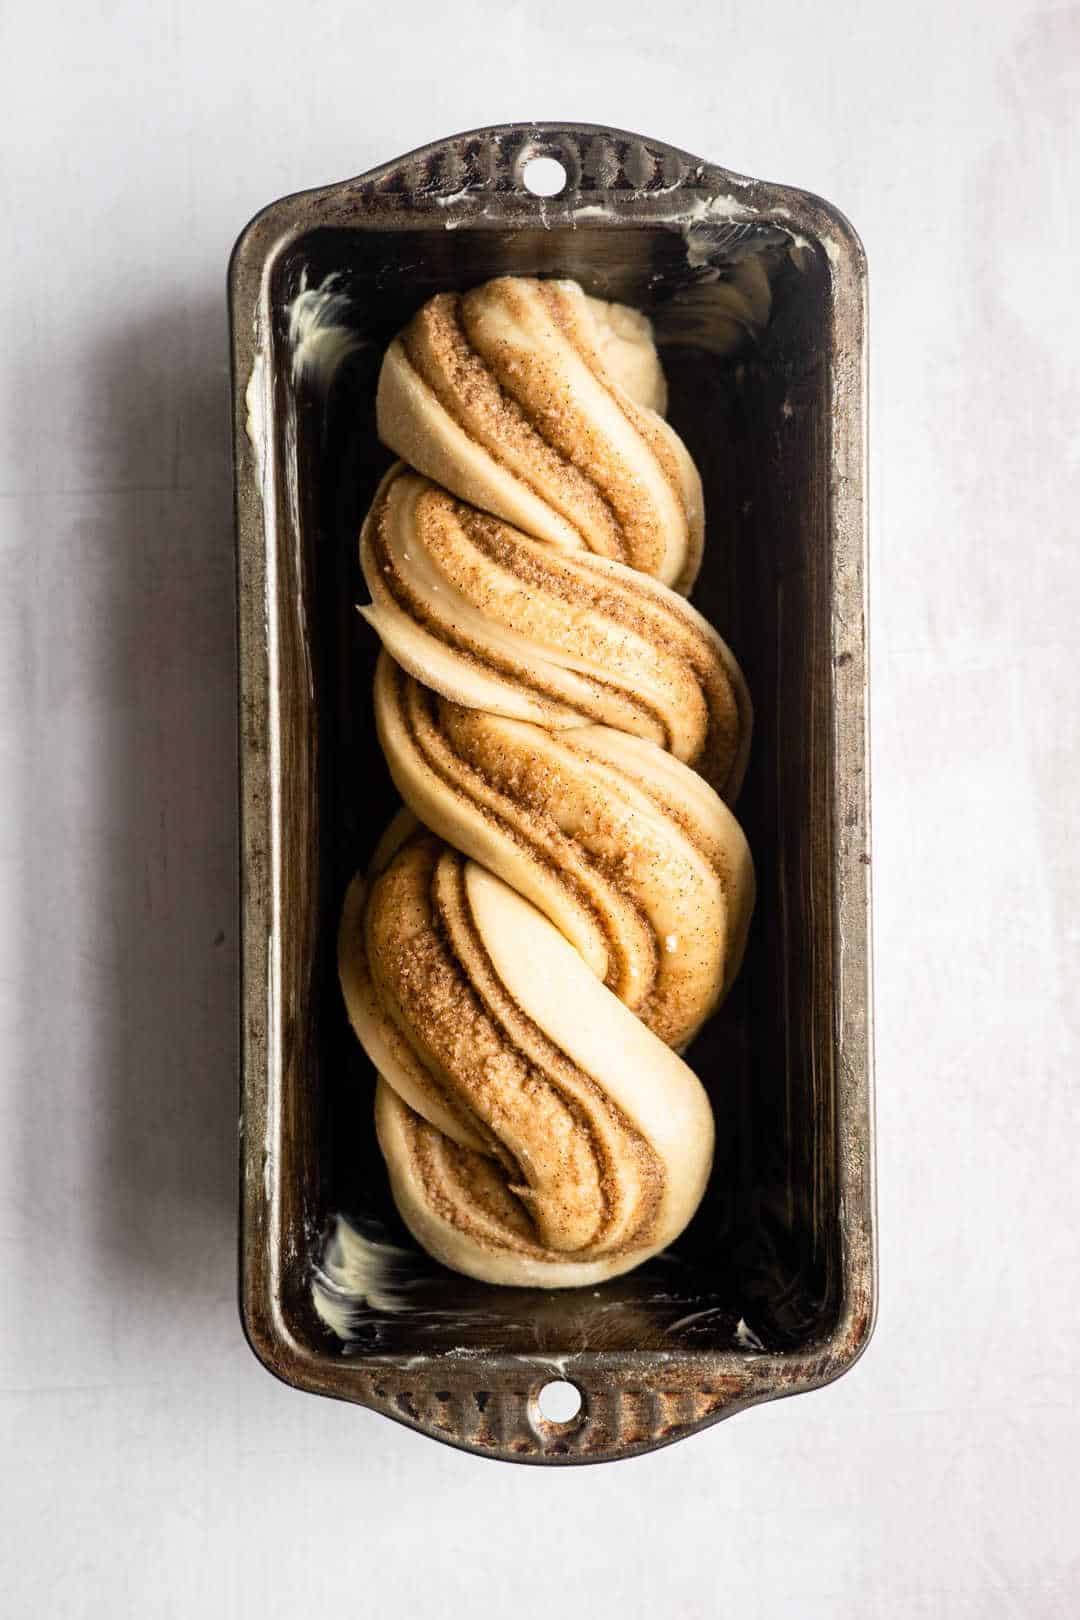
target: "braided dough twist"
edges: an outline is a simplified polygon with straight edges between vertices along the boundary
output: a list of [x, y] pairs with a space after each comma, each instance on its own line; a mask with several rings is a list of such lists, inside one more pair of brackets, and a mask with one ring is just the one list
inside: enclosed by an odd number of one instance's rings
[[379, 1072], [375, 1122], [399, 1211], [420, 1243], [446, 1265], [491, 1282], [552, 1287], [588, 1284], [629, 1270], [675, 1238], [698, 1207], [711, 1165], [714, 1125], [703, 1087], [678, 1055], [726, 992], [739, 966], [753, 902], [753, 868], [744, 836], [729, 809], [745, 768], [751, 725], [750, 699], [736, 661], [713, 628], [683, 600], [701, 560], [701, 484], [685, 449], [661, 416], [664, 383], [644, 316], [588, 299], [574, 283], [502, 279], [465, 294], [433, 298], [389, 349], [379, 382], [379, 435], [404, 457], [382, 483], [361, 535], [361, 562], [373, 603], [362, 611], [383, 640], [374, 691], [380, 741], [407, 810], [389, 829], [368, 877], [350, 885], [339, 934], [339, 968], [350, 1021]]

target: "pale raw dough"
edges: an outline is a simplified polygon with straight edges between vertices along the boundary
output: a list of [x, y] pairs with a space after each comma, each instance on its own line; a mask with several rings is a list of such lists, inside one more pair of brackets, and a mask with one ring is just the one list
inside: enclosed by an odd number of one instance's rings
[[714, 1118], [702, 1086], [678, 1054], [724, 996], [739, 968], [753, 904], [754, 874], [747, 843], [730, 809], [746, 766], [753, 716], [739, 665], [714, 629], [684, 601], [699, 564], [704, 529], [700, 482], [684, 447], [661, 417], [667, 393], [648, 321], [638, 312], [589, 298], [573, 283], [502, 279], [465, 294], [433, 298], [387, 351], [377, 396], [380, 434], [403, 458], [384, 478], [364, 527], [360, 555], [372, 603], [361, 611], [384, 642], [374, 689], [380, 742], [409, 813], [388, 831], [370, 873], [349, 888], [338, 938], [341, 980], [351, 1024], [379, 1072], [375, 1123], [398, 1209], [419, 1243], [444, 1264], [491, 1283], [561, 1287], [594, 1283], [637, 1266], [681, 1233], [703, 1196], [712, 1160]]
[[658, 413], [667, 395], [648, 320], [634, 311], [588, 299], [575, 282], [501, 278], [461, 296], [447, 293], [429, 301], [389, 348], [378, 380], [377, 411], [379, 435], [404, 461], [468, 502], [505, 519], [527, 534], [566, 550], [581, 548], [616, 558], [687, 594], [700, 567], [704, 517], [700, 477], [680, 439]]

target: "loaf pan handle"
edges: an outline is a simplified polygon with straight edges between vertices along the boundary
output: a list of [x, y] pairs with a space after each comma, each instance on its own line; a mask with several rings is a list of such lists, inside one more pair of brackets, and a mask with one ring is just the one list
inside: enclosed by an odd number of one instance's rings
[[[609, 1461], [654, 1449], [739, 1411], [754, 1399], [752, 1360], [745, 1370], [709, 1378], [707, 1388], [666, 1388], [661, 1375], [654, 1387], [626, 1369], [586, 1371], [522, 1358], [522, 1378], [509, 1381], [497, 1372], [490, 1387], [473, 1387], [448, 1378], [446, 1388], [430, 1387], [435, 1382], [427, 1372], [423, 1387], [405, 1374], [372, 1373], [367, 1389], [353, 1391], [364, 1403], [436, 1439], [500, 1460], [549, 1464]], [[580, 1410], [564, 1421], [551, 1420], [541, 1410], [542, 1390], [553, 1383], [571, 1384], [580, 1394]]]

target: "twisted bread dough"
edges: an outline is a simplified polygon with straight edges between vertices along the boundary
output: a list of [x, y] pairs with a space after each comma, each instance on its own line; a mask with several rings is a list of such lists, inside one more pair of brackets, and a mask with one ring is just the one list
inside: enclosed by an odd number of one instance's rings
[[[354, 879], [343, 910], [338, 962], [352, 1026], [379, 1071], [375, 1121], [399, 1210], [421, 1244], [449, 1266], [492, 1282], [566, 1287], [618, 1275], [670, 1242], [693, 1215], [712, 1163], [713, 1118], [699, 1081], [676, 1054], [714, 1008], [738, 970], [753, 900], [753, 869], [744, 836], [722, 799], [738, 791], [749, 745], [750, 703], [736, 662], [715, 631], [647, 566], [686, 586], [700, 555], [700, 487], [684, 450], [660, 418], [632, 401], [604, 359], [645, 399], [662, 402], [662, 380], [644, 318], [589, 301], [573, 283], [504, 282], [430, 302], [388, 353], [379, 387], [380, 429], [400, 452], [488, 510], [481, 511], [398, 463], [381, 485], [362, 535], [361, 558], [373, 605], [364, 611], [384, 642], [374, 689], [380, 740], [409, 815], [392, 826], [367, 883]], [[491, 391], [460, 354], [461, 332], [530, 404], [518, 417], [499, 400], [499, 432], [480, 430]], [[545, 436], [510, 476], [503, 426]], [[449, 400], [470, 451], [451, 448]], [[557, 440], [560, 455], [557, 503], [546, 451]], [[528, 535], [492, 513], [526, 515]]]
[[686, 594], [691, 589], [701, 561], [704, 521], [701, 480], [685, 446], [661, 416], [667, 394], [647, 319], [634, 310], [588, 298], [575, 282], [505, 277], [460, 295], [447, 293], [429, 300], [389, 348], [378, 380], [377, 413], [379, 435], [405, 462], [455, 494], [555, 547], [615, 558]]

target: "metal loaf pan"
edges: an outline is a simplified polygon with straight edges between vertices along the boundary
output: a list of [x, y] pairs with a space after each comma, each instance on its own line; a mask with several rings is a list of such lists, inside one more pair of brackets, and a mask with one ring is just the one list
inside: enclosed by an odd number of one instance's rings
[[[867, 1341], [874, 1313], [864, 489], [865, 267], [860, 243], [837, 211], [809, 194], [744, 178], [651, 140], [597, 127], [547, 124], [495, 127], [444, 140], [359, 178], [274, 202], [241, 235], [230, 265], [239, 598], [242, 914], [241, 1309], [255, 1354], [290, 1385], [370, 1406], [427, 1434], [490, 1457], [560, 1463], [619, 1458], [666, 1444], [757, 1402], [821, 1386], [849, 1368]], [[735, 648], [757, 709], [752, 764], [738, 809], [756, 857], [759, 893], [747, 960], [734, 994], [688, 1055], [710, 1092], [719, 1125], [715, 1173], [702, 1210], [673, 1252], [600, 1289], [550, 1293], [494, 1289], [451, 1275], [417, 1252], [395, 1218], [373, 1134], [371, 1070], [344, 1022], [333, 947], [342, 892], [395, 807], [370, 715], [374, 638], [358, 618], [357, 531], [388, 455], [376, 442], [373, 394], [382, 347], [426, 297], [501, 273], [574, 276], [591, 292], [644, 307], [653, 316], [671, 386], [671, 417], [704, 473], [708, 559], [694, 599]], [[344, 1212], [394, 1264], [353, 1313], [345, 1344], [313, 1306], [312, 1277], [336, 1215]], [[349, 358], [328, 394], [296, 364], [296, 297], [330, 285]], [[766, 331], [730, 353], [730, 277], [751, 253], [769, 270], [774, 308]], [[536, 1394], [554, 1376], [572, 1380], [584, 1397], [579, 1416], [563, 1424], [542, 1417]], [[567, 173], [564, 193], [543, 201], [526, 190], [521, 170], [537, 154], [558, 158]]]

